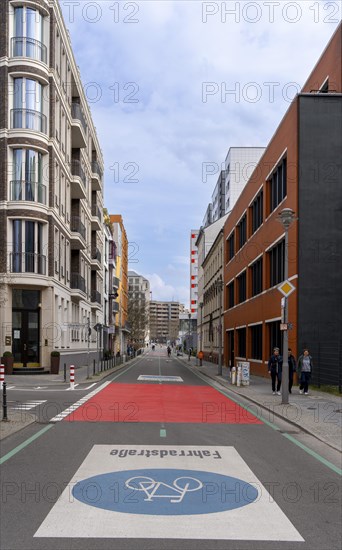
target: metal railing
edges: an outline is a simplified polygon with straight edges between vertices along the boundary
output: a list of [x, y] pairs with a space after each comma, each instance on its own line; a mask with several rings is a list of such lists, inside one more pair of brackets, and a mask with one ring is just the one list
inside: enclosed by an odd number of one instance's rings
[[87, 181], [86, 176], [81, 163], [79, 160], [75, 159], [71, 161], [71, 171], [72, 175], [80, 177], [81, 180], [84, 186], [85, 188], [87, 184]]
[[78, 273], [71, 273], [70, 287], [73, 289], [77, 289], [82, 291], [82, 292], [86, 293], [86, 286], [85, 279]]
[[114, 301], [113, 300], [112, 307], [112, 312], [114, 313], [118, 313], [119, 311], [119, 303]]
[[29, 57], [47, 64], [47, 49], [45, 45], [41, 42], [35, 39], [28, 37], [13, 37], [11, 40], [11, 53], [12, 57]]
[[96, 160], [93, 160], [91, 164], [92, 172], [97, 174], [100, 178], [101, 179], [103, 174], [99, 164]]
[[11, 110], [11, 128], [13, 129], [17, 128], [24, 129], [29, 129], [47, 134], [47, 119], [45, 115], [38, 111], [30, 109], [15, 108]]
[[10, 200], [15, 201], [22, 201], [20, 200], [38, 202], [46, 205], [46, 186], [37, 182], [34, 182], [22, 180], [12, 180], [10, 183]]
[[92, 256], [91, 256], [93, 260], [96, 260], [101, 263], [101, 254], [100, 250], [96, 247], [92, 249]]
[[94, 216], [98, 218], [101, 222], [101, 211], [97, 204], [92, 204], [92, 216]]
[[71, 230], [72, 232], [76, 232], [78, 233], [82, 236], [85, 241], [86, 239], [86, 229], [83, 223], [82, 222], [80, 217], [76, 216], [72, 216], [71, 219], [71, 225], [70, 223]]
[[71, 106], [71, 108], [72, 118], [75, 119], [79, 120], [82, 126], [85, 133], [86, 133], [87, 129], [87, 124], [82, 111], [80, 104], [78, 103], [73, 102]]
[[37, 274], [46, 275], [46, 256], [40, 254], [23, 252], [14, 252], [10, 254], [10, 268], [12, 273], [33, 273]]
[[95, 302], [100, 304], [101, 306], [101, 293], [96, 290], [92, 290], [91, 293], [91, 302]]

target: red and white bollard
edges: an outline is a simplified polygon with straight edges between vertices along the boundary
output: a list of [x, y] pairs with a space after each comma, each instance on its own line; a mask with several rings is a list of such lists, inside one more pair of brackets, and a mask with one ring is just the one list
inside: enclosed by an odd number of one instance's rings
[[70, 390], [74, 390], [75, 377], [74, 372], [74, 367], [72, 364], [70, 367]]
[[3, 385], [5, 378], [5, 366], [1, 364], [0, 367], [0, 387], [1, 391], [3, 389]]

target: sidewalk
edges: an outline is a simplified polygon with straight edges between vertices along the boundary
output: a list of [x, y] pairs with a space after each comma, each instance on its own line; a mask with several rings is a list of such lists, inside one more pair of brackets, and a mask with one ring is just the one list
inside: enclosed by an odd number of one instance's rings
[[338, 451], [342, 452], [342, 396], [338, 396], [324, 392], [309, 389], [309, 396], [299, 395], [299, 386], [294, 386], [289, 397], [289, 405], [281, 404], [282, 396], [272, 395], [271, 384], [271, 379], [255, 376], [250, 376], [250, 386], [240, 386], [232, 385], [229, 376], [229, 371], [226, 367], [222, 367], [222, 376], [218, 375], [218, 365], [203, 361], [201, 367], [195, 364], [200, 362], [193, 356], [189, 362], [187, 356], [178, 357], [193, 370], [214, 380], [237, 395], [241, 395], [255, 405], [251, 407], [251, 412], [260, 415], [262, 419], [272, 422], [273, 415], [281, 418], [300, 428]]

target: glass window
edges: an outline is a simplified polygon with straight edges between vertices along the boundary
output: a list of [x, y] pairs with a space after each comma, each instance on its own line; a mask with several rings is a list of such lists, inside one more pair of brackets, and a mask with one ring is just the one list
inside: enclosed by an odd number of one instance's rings
[[11, 182], [11, 200], [19, 200], [36, 201], [45, 204], [46, 202], [46, 186], [42, 185], [43, 175], [43, 169], [42, 162], [43, 158], [42, 154], [36, 151], [28, 149], [13, 149], [13, 179]]
[[47, 51], [46, 47], [43, 43], [44, 19], [40, 12], [38, 10], [28, 7], [16, 7], [14, 11], [14, 35], [12, 39], [12, 54], [14, 57], [19, 56], [29, 57], [46, 63], [47, 59]]

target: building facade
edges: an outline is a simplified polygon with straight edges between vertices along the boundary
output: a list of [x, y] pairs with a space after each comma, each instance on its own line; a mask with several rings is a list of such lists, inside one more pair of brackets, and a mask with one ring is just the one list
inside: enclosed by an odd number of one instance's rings
[[[288, 333], [289, 345], [297, 356], [308, 346], [315, 361], [313, 383], [337, 384], [341, 378], [342, 326], [342, 308], [336, 306], [342, 303], [342, 256], [341, 252], [342, 232], [341, 206], [342, 202], [342, 89], [341, 74], [342, 28], [340, 24], [306, 83], [291, 104], [239, 198], [225, 225], [225, 365], [233, 365], [237, 359], [250, 360], [252, 372], [267, 376], [267, 361], [275, 345], [282, 350], [283, 336], [280, 330], [282, 296], [277, 288], [284, 279], [285, 258], [288, 265], [288, 279], [296, 289], [288, 298], [290, 329]], [[296, 217], [288, 232], [288, 251], [285, 250], [285, 231], [278, 219], [283, 208], [293, 209]]]
[[196, 318], [197, 313], [198, 301], [198, 252], [196, 242], [198, 236], [199, 230], [191, 230], [190, 241], [190, 308], [189, 308], [192, 315]]
[[128, 320], [128, 240], [122, 217], [121, 215], [110, 215], [110, 220], [113, 230], [113, 239], [116, 245], [116, 261], [114, 281], [113, 283], [115, 293], [113, 297], [112, 310], [115, 315], [115, 337], [114, 350], [116, 355], [121, 355], [126, 354], [130, 331]]
[[58, 2], [43, 0], [26, 2], [3, 0], [0, 7], [0, 16], [3, 32], [0, 39], [0, 84], [2, 92], [0, 107], [0, 218], [2, 237], [0, 241], [1, 303], [0, 313], [1, 331], [0, 342], [1, 352], [12, 351], [16, 368], [49, 368], [51, 351], [61, 352], [61, 361], [83, 365], [96, 352], [97, 336], [92, 327], [103, 322], [103, 273], [101, 259], [103, 247], [102, 217], [103, 201], [103, 162], [101, 150], [74, 57], [69, 37]]
[[226, 171], [222, 170], [219, 176], [212, 195], [212, 223], [224, 216], [226, 212], [225, 207], [225, 202], [226, 204], [225, 197], [225, 172]]
[[128, 270], [128, 317], [131, 328], [131, 333], [130, 337], [132, 344], [139, 344], [142, 346], [146, 345], [150, 340], [149, 317], [151, 294], [149, 281], [144, 277], [134, 271]]
[[150, 313], [149, 317], [150, 321], [150, 337], [152, 342], [160, 343], [161, 344], [169, 342], [173, 343], [177, 341], [179, 330], [179, 319], [180, 313], [183, 313], [184, 309], [184, 305], [178, 302], [168, 301], [159, 301], [151, 300], [150, 305]]
[[225, 161], [225, 172], [224, 170], [225, 181], [224, 200], [225, 202], [224, 213], [228, 213], [234, 206], [248, 180], [255, 169], [265, 149], [264, 147], [231, 147], [228, 151]]

